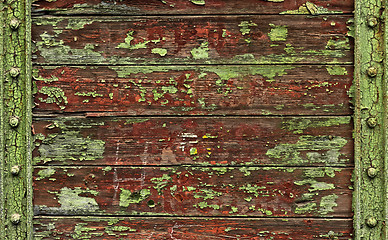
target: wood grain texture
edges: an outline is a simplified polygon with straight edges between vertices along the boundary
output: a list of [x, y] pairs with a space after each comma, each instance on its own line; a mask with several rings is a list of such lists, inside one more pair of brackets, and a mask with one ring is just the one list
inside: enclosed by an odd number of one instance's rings
[[64, 112], [72, 113], [81, 112], [89, 112], [89, 114], [110, 115], [218, 115], [351, 115], [349, 92], [353, 77], [353, 67], [344, 65], [322, 66], [273, 65], [257, 66], [253, 65], [241, 66], [223, 66], [116, 66], [84, 67], [35, 67], [35, 83], [37, 88], [34, 113]]
[[[36, 0], [33, 5], [33, 14], [40, 14], [46, 13], [53, 14], [63, 14], [67, 15], [71, 14], [126, 15], [148, 15], [171, 14], [269, 14], [276, 14], [280, 13], [287, 14], [312, 14], [305, 6], [306, 0], [286, 0], [282, 1], [260, 0], [246, 0], [242, 1], [228, 0], [151, 0], [112, 1], [92, 0], [58, 0], [54, 1], [48, 0]], [[353, 0], [310, 0], [309, 2], [314, 4], [318, 9], [318, 14], [331, 14], [352, 13], [354, 2]]]
[[107, 18], [99, 17], [88, 18], [78, 17], [69, 18], [65, 17], [42, 17], [33, 19], [32, 39], [36, 46], [35, 59], [35, 64], [52, 64], [56, 65], [69, 64], [199, 64], [254, 64], [331, 63], [353, 63], [353, 43], [347, 36], [351, 22], [352, 15], [330, 16], [293, 16], [285, 15], [281, 17], [273, 15], [248, 16], [183, 16], [135, 17], [127, 18], [111, 17]]
[[74, 218], [68, 217], [64, 218], [60, 217], [38, 217], [34, 219], [35, 235], [35, 239], [81, 239], [106, 239], [104, 240], [123, 239], [141, 240], [148, 239], [174, 239], [197, 240], [240, 239], [260, 240], [265, 239], [279, 240], [332, 239], [347, 240], [352, 238], [352, 223], [351, 219], [278, 219], [256, 219], [216, 218], [176, 218], [172, 217], [160, 218], [116, 218], [78, 217]]
[[131, 165], [178, 165], [182, 164], [201, 165], [245, 165], [302, 166], [353, 166], [353, 140], [351, 135], [352, 125], [350, 117], [258, 118], [175, 118], [170, 117], [166, 118], [101, 118], [40, 120], [36, 119], [33, 125], [36, 139], [35, 143], [34, 160], [35, 165]]
[[191, 167], [187, 166], [173, 167], [109, 167], [36, 167], [34, 171], [34, 209], [36, 215], [143, 215], [196, 216], [244, 216], [303, 217], [310, 216], [351, 217], [351, 180], [352, 168], [333, 168], [239, 167]]

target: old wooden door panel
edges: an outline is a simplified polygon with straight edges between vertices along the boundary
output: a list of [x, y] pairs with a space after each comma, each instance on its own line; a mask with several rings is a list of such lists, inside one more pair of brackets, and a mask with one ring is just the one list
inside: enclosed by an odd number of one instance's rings
[[36, 63], [56, 65], [60, 62], [65, 64], [236, 64], [317, 63], [353, 63], [353, 48], [351, 42], [347, 37], [349, 20], [352, 15], [334, 15], [310, 17], [304, 16], [250, 15], [252, 16], [171, 16], [116, 18], [117, 17], [101, 18], [96, 17], [90, 18], [78, 17], [74, 18], [64, 17], [41, 17], [34, 19], [32, 37], [36, 47]]
[[37, 167], [35, 171], [34, 192], [34, 210], [37, 215], [134, 215], [207, 216], [246, 216], [299, 217], [303, 216], [348, 217], [351, 213], [351, 177], [352, 169], [342, 168], [312, 168], [272, 167], [196, 167], [188, 166], [166, 167], [109, 167]]
[[36, 138], [34, 155], [34, 165], [114, 165], [118, 166], [141, 165], [178, 165], [182, 164], [207, 165], [272, 166], [334, 166], [349, 167], [353, 166], [353, 139], [351, 133], [352, 128], [350, 117], [305, 117], [301, 118], [283, 117], [259, 118], [255, 117], [218, 117], [174, 118], [170, 117], [130, 118], [94, 118], [36, 119], [33, 126]]
[[[35, 1], [32, 36], [34, 45], [34, 80], [36, 84], [34, 130], [35, 134], [34, 171], [35, 236], [44, 239], [229, 239], [321, 239], [330, 238], [347, 239], [351, 237], [351, 195], [352, 191], [351, 174], [354, 168], [351, 112], [349, 99], [353, 67], [352, 18], [353, 3], [349, 1], [233, 1], [229, 0], [185, 1], [114, 1]], [[80, 13], [92, 16], [65, 16]], [[46, 13], [63, 16], [37, 16]]]
[[45, 13], [62, 15], [75, 14], [122, 15], [141, 15], [148, 14], [152, 15], [167, 14], [280, 14], [309, 14], [313, 12], [320, 14], [352, 13], [354, 5], [352, 0], [311, 0], [312, 6], [308, 8], [305, 0], [246, 0], [242, 1], [228, 0], [147, 0], [146, 5], [144, 0], [117, 1], [87, 0], [89, 1], [79, 0], [36, 0], [33, 5], [33, 11], [36, 15]]
[[179, 114], [186, 115], [204, 114], [235, 115], [281, 115], [285, 114], [296, 115], [347, 115], [351, 114], [349, 92], [353, 77], [353, 67], [348, 65], [270, 65], [248, 65], [194, 66], [96, 66], [78, 67], [36, 67], [34, 77], [38, 92], [35, 96], [35, 113], [47, 113], [51, 111], [76, 112], [90, 112], [108, 115], [116, 114], [129, 115], [171, 115]]
[[[259, 240], [260, 239], [337, 239], [346, 240], [351, 239], [352, 235], [351, 229], [352, 225], [351, 220], [336, 219], [330, 220], [325, 220], [313, 218], [305, 218], [303, 221], [299, 219], [279, 218], [271, 218], [267, 219], [255, 218], [229, 218], [228, 220], [216, 218], [176, 218], [166, 217], [162, 218], [158, 217], [152, 218], [132, 218], [124, 217], [116, 219], [96, 217], [90, 218], [67, 218], [59, 217], [49, 218], [41, 217], [39, 223], [35, 224], [36, 237], [44, 238], [50, 236], [62, 239], [74, 239], [82, 237], [86, 239], [130, 239], [134, 240], [155, 239], [174, 239], [197, 240], [241, 239]], [[74, 227], [74, 222], [78, 224]]]

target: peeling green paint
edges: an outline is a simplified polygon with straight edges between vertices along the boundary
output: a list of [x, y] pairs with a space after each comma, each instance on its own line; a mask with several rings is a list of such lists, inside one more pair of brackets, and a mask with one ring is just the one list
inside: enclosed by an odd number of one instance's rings
[[40, 170], [37, 174], [39, 177], [36, 178], [37, 181], [42, 180], [42, 179], [51, 177], [54, 173], [55, 175], [56, 170], [52, 168], [48, 168]]
[[70, 29], [77, 30], [84, 28], [85, 25], [89, 25], [93, 23], [94, 21], [95, 20], [80, 18], [70, 18], [66, 21], [68, 21], [68, 25], [67, 25], [66, 29]]
[[283, 25], [268, 24], [270, 25], [272, 29], [271, 30], [269, 34], [268, 32], [268, 35], [271, 41], [285, 41], [287, 40], [288, 32], [287, 26]]
[[251, 29], [249, 28], [258, 26], [257, 24], [252, 22], [253, 21], [242, 21], [238, 26], [240, 27], [240, 31], [242, 35], [245, 35], [250, 33]]
[[[296, 143], [290, 143], [278, 144], [275, 148], [269, 149], [266, 153], [267, 156], [271, 158], [280, 159], [283, 163], [294, 164], [299, 164], [304, 162], [315, 163], [324, 163], [326, 164], [341, 163], [346, 160], [340, 159], [340, 150], [347, 144], [347, 140], [341, 137], [315, 136], [304, 135], [299, 137], [299, 141]], [[300, 156], [302, 152], [305, 152], [307, 159]], [[323, 154], [319, 153], [325, 149], [326, 152]]]
[[49, 208], [54, 212], [58, 212], [67, 214], [74, 213], [80, 214], [81, 213], [87, 213], [100, 212], [99, 206], [94, 198], [81, 196], [79, 195], [87, 193], [95, 196], [98, 195], [98, 192], [91, 190], [87, 190], [77, 187], [73, 189], [65, 187], [63, 187], [57, 195], [58, 199], [58, 203], [61, 205], [59, 208], [53, 207]]
[[164, 56], [167, 54], [167, 49], [161, 48], [154, 48], [150, 51], [153, 52], [151, 53], [158, 54], [163, 57]]
[[297, 9], [293, 10], [289, 10], [281, 12], [280, 14], [305, 14], [318, 15], [333, 14], [337, 14], [344, 13], [341, 11], [334, 11], [328, 10], [328, 9], [310, 2], [307, 2], [303, 4]]
[[197, 60], [200, 59], [208, 59], [209, 57], [209, 53], [208, 42], [203, 42], [200, 47], [192, 49], [191, 52], [193, 58]]
[[168, 184], [172, 183], [172, 177], [166, 174], [164, 174], [162, 175], [164, 176], [156, 178], [158, 177], [151, 178], [151, 182], [155, 184], [155, 186], [153, 188], [157, 190], [160, 196], [161, 195], [163, 194], [163, 190]]
[[196, 5], [201, 5], [202, 6], [206, 4], [205, 0], [188, 0], [191, 2]]
[[296, 207], [294, 212], [297, 214], [303, 214], [316, 211], [317, 205], [317, 204], [312, 202], [308, 202], [306, 203], [300, 204]]
[[39, 90], [39, 94], [40, 93], [47, 96], [46, 98], [38, 97], [39, 101], [44, 102], [50, 104], [54, 103], [58, 105], [63, 110], [68, 103], [68, 100], [66, 96], [65, 95], [63, 90], [57, 87], [54, 87], [44, 86]]
[[350, 44], [349, 38], [344, 38], [346, 39], [330, 39], [327, 44], [326, 47], [326, 49], [335, 50], [349, 50], [351, 49]]
[[120, 200], [119, 205], [121, 207], [127, 208], [131, 204], [138, 204], [145, 200], [151, 196], [151, 193], [149, 189], [141, 189], [140, 191], [134, 192], [131, 191], [126, 189], [121, 188], [120, 196]]
[[336, 201], [338, 198], [339, 197], [335, 194], [330, 194], [332, 195], [324, 196], [323, 196], [320, 202], [319, 213], [323, 215], [326, 215], [331, 212], [334, 212], [333, 208], [338, 206], [338, 203], [337, 205]]
[[326, 68], [329, 74], [332, 75], [347, 75], [348, 73], [345, 67], [337, 66], [326, 66]]
[[79, 131], [75, 130], [70, 130], [62, 128], [62, 132], [55, 134], [50, 134], [43, 139], [38, 149], [39, 155], [32, 160], [36, 163], [44, 163], [53, 161], [57, 161], [61, 162], [69, 160], [78, 161], [91, 161], [102, 158], [105, 150], [105, 142], [101, 140], [95, 140], [88, 137], [83, 137]]
[[306, 129], [312, 129], [316, 128], [327, 127], [343, 125], [347, 125], [351, 123], [351, 117], [350, 116], [346, 117], [336, 117], [328, 118], [324, 120], [318, 119], [305, 118], [301, 118], [295, 119], [296, 118], [288, 119], [282, 122], [282, 129], [288, 129], [286, 130], [291, 131], [294, 133], [299, 134], [303, 133]]

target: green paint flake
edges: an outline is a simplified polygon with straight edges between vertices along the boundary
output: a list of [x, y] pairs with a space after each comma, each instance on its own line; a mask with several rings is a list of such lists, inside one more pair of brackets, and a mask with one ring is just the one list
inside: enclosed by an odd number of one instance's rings
[[[289, 143], [280, 144], [271, 149], [266, 152], [267, 157], [278, 159], [282, 161], [282, 163], [294, 164], [311, 163], [323, 163], [327, 164], [340, 163], [347, 160], [340, 159], [340, 150], [347, 144], [347, 140], [341, 137], [315, 136], [304, 135], [299, 137], [299, 141], [293, 144]], [[302, 152], [306, 153], [307, 159], [300, 156]], [[321, 151], [327, 151], [322, 154]]]
[[63, 106], [68, 104], [68, 100], [63, 90], [57, 87], [54, 87], [44, 86], [39, 90], [39, 94], [40, 93], [47, 96], [46, 98], [38, 97], [39, 101], [44, 102], [50, 104], [54, 103], [58, 105], [62, 110], [63, 108], [64, 110], [65, 106]]
[[134, 40], [133, 33], [134, 35], [134, 31], [130, 31], [127, 33], [127, 37], [124, 39], [124, 43], [120, 43], [116, 48], [123, 48], [132, 50], [141, 49], [147, 48], [146, 44], [147, 44], [151, 41], [148, 41], [140, 42], [134, 45], [131, 45], [131, 41]]
[[101, 140], [95, 140], [88, 137], [83, 137], [79, 131], [71, 130], [65, 130], [60, 133], [47, 135], [38, 148], [39, 156], [34, 158], [34, 162], [37, 163], [43, 162], [44, 163], [52, 161], [57, 161], [62, 162], [70, 160], [75, 161], [91, 161], [102, 158], [105, 150], [105, 142]]
[[40, 176], [36, 178], [37, 181], [41, 180], [45, 178], [48, 178], [54, 174], [55, 174], [56, 170], [52, 168], [46, 168], [48, 169], [43, 169], [38, 172], [37, 175]]
[[268, 24], [270, 25], [272, 29], [271, 30], [269, 34], [268, 32], [268, 35], [271, 41], [285, 41], [287, 40], [288, 32], [287, 26], [283, 25]]
[[318, 15], [333, 14], [344, 13], [341, 11], [331, 11], [326, 8], [322, 7], [310, 2], [306, 2], [306, 3], [301, 5], [298, 9], [294, 10], [289, 10], [281, 12], [280, 14], [293, 14], [291, 15], [298, 14], [296, 15], [301, 14], [306, 15], [304, 14]]
[[222, 193], [220, 192], [215, 191], [212, 189], [200, 189], [200, 192], [198, 192], [194, 194], [194, 198], [202, 198], [204, 200], [217, 198], [216, 197], [222, 196]]
[[154, 48], [150, 51], [154, 54], [158, 54], [163, 57], [164, 56], [167, 54], [167, 49], [161, 48]]
[[242, 34], [243, 35], [249, 34], [251, 30], [251, 29], [249, 28], [258, 26], [257, 24], [252, 22], [253, 21], [242, 21], [238, 26], [240, 27], [240, 31]]
[[172, 177], [166, 174], [163, 174], [163, 176], [158, 178], [153, 178], [152, 177], [151, 182], [156, 185], [153, 188], [157, 190], [159, 194], [159, 195], [163, 195], [163, 190], [168, 184], [172, 183]]
[[95, 98], [96, 97], [103, 97], [103, 94], [97, 93], [96, 91], [92, 91], [90, 92], [75, 92], [74, 95], [78, 96], [91, 97]]
[[209, 52], [208, 44], [209, 46], [208, 42], [203, 42], [200, 47], [192, 49], [191, 52], [192, 55], [194, 59], [208, 59], [209, 57], [208, 50]]
[[78, 196], [81, 194], [91, 194], [95, 196], [98, 195], [98, 192], [91, 190], [85, 190], [78, 187], [72, 189], [65, 187], [60, 190], [61, 191], [57, 195], [58, 199], [58, 203], [62, 206], [59, 208], [55, 208], [53, 207], [49, 209], [56, 210], [62, 213], [70, 214], [71, 213], [78, 213], [76, 214], [85, 213], [92, 213], [99, 212], [99, 206], [94, 198], [90, 197]]
[[145, 200], [152, 195], [149, 189], [141, 189], [141, 190], [137, 192], [133, 192], [129, 190], [121, 188], [119, 206], [124, 208], [129, 207], [130, 204], [138, 204]]
[[245, 192], [249, 194], [253, 194], [256, 198], [262, 195], [267, 193], [266, 189], [264, 192], [263, 190], [267, 188], [264, 186], [260, 186], [253, 184], [245, 184], [245, 185], [240, 187], [239, 189], [244, 191]]
[[193, 205], [194, 207], [202, 209], [207, 208], [211, 208], [215, 210], [219, 210], [220, 209], [220, 205], [214, 204], [208, 204], [207, 202], [201, 201], [203, 202], [199, 202], [198, 204]]
[[348, 73], [345, 67], [337, 66], [326, 66], [326, 68], [329, 74], [332, 75], [347, 75]]
[[197, 148], [191, 148], [190, 151], [190, 155], [197, 155], [198, 153]]
[[139, 118], [134, 118], [132, 119], [128, 119], [125, 121], [125, 125], [130, 124], [141, 123], [149, 121], [149, 119]]
[[351, 119], [350, 115], [349, 117], [337, 117], [329, 118], [324, 120], [318, 119], [300, 118], [296, 119], [294, 118], [282, 122], [282, 129], [286, 129], [289, 131], [293, 131], [293, 133], [300, 134], [304, 132], [304, 130], [309, 129], [325, 127], [337, 126], [342, 125], [346, 125], [350, 124], [351, 120]]
[[335, 50], [349, 50], [351, 49], [350, 44], [349, 38], [344, 38], [346, 39], [330, 39], [327, 44], [326, 47], [326, 49]]
[[319, 211], [318, 212], [322, 215], [326, 215], [331, 212], [334, 212], [333, 208], [338, 206], [336, 202], [336, 201], [338, 198], [339, 197], [335, 194], [331, 194], [333, 195], [323, 196], [320, 203]]
[[316, 211], [317, 205], [317, 204], [312, 202], [308, 202], [306, 203], [300, 204], [296, 207], [295, 212], [297, 214], [301, 214], [310, 213]]
[[206, 4], [205, 0], [191, 0], [189, 1], [196, 5], [201, 5], [202, 6]]
[[100, 230], [96, 228], [85, 227], [89, 224], [85, 223], [77, 223], [75, 226], [73, 233], [71, 235], [72, 238], [75, 239], [93, 239], [97, 237], [101, 237], [104, 233], [100, 232], [92, 232]]
[[66, 28], [66, 29], [70, 29], [77, 30], [84, 28], [85, 25], [89, 25], [94, 22], [94, 20], [78, 18], [69, 18], [68, 20], [68, 24]]

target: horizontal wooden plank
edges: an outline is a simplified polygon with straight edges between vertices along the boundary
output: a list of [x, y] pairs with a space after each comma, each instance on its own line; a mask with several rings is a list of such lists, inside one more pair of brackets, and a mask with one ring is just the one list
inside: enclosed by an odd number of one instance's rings
[[346, 36], [349, 30], [347, 24], [351, 24], [352, 15], [330, 16], [286, 16], [267, 15], [247, 16], [180, 16], [141, 17], [123, 18], [91, 18], [41, 17], [33, 18], [32, 37], [36, 51], [34, 57], [35, 64], [52, 64], [56, 65], [67, 64], [231, 64], [320, 63], [353, 63], [353, 42]]
[[350, 117], [256, 118], [174, 118], [167, 118], [70, 118], [54, 119], [35, 119], [33, 126], [35, 134], [35, 150], [33, 154], [35, 165], [49, 164], [98, 165], [171, 165], [187, 164], [202, 165], [237, 165], [310, 166], [353, 166], [353, 150], [352, 125]]
[[294, 240], [317, 239], [338, 239], [347, 240], [352, 238], [352, 219], [288, 219], [284, 218], [278, 219], [261, 219], [209, 218], [174, 218], [170, 217], [162, 218], [108, 218], [86, 217], [82, 218], [60, 217], [38, 217], [34, 219], [34, 233], [35, 239], [125, 239], [139, 240], [150, 239], [174, 239], [197, 240], [242, 239], [258, 240], [261, 239], [271, 239], [278, 240], [283, 239]]
[[329, 14], [352, 13], [354, 6], [354, 0], [310, 0], [306, 7], [306, 0], [246, 0], [242, 1], [230, 0], [142, 0], [120, 1], [84, 0], [35, 0], [33, 6], [33, 14], [40, 14], [44, 13], [55, 14], [75, 14], [122, 15], [136, 15], [183, 14], [279, 14]]
[[34, 209], [36, 215], [92, 215], [96, 214], [113, 215], [166, 215], [189, 216], [270, 216], [274, 217], [315, 216], [348, 217], [352, 215], [351, 205], [352, 185], [351, 180], [352, 168], [314, 168], [250, 167], [162, 167], [53, 167], [36, 167], [34, 171]]
[[353, 78], [353, 67], [344, 65], [332, 65], [328, 66], [316, 65], [305, 66], [291, 65], [272, 65], [258, 66], [254, 65], [210, 66], [132, 66], [54, 67], [35, 67], [34, 76], [37, 92], [35, 96], [35, 113], [42, 112], [93, 112], [90, 114], [107, 115], [191, 115], [195, 114], [244, 115], [351, 115], [349, 91]]

